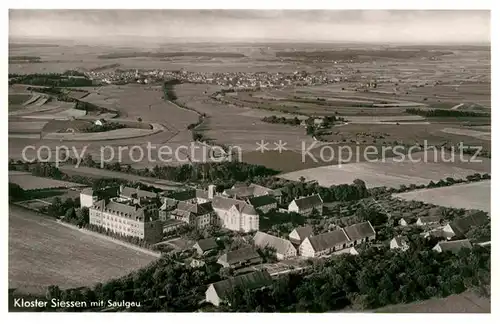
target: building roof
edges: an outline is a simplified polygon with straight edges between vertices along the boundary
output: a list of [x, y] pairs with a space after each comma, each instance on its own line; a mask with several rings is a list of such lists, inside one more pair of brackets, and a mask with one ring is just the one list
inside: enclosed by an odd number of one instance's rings
[[178, 201], [185, 201], [194, 199], [198, 198], [207, 199], [208, 201], [208, 191], [197, 189], [190, 188], [185, 190], [173, 192], [168, 195], [171, 199]]
[[272, 279], [267, 271], [256, 271], [253, 272], [234, 277], [221, 281], [212, 284], [219, 298], [223, 299], [229, 296], [232, 291], [237, 287], [245, 290], [249, 290], [261, 288], [272, 284]]
[[366, 238], [375, 235], [375, 231], [372, 226], [370, 222], [366, 222], [355, 224], [348, 226], [343, 229], [347, 235], [350, 239], [350, 240], [354, 241]]
[[204, 215], [213, 212], [213, 210], [211, 202], [201, 203], [203, 204], [192, 203], [185, 201], [180, 201], [177, 205], [177, 209], [187, 211], [192, 213], [196, 216]]
[[127, 202], [121, 202], [110, 200], [109, 202], [103, 199], [96, 202], [91, 208], [122, 217], [126, 217], [134, 220], [141, 221], [148, 221], [145, 214], [145, 207], [141, 207], [140, 205]]
[[408, 245], [408, 241], [406, 237], [402, 236], [397, 236], [395, 237], [394, 238], [394, 239], [397, 245], [399, 246]]
[[318, 194], [314, 195], [313, 195], [296, 199], [294, 201], [298, 207], [301, 210], [313, 208], [319, 206], [323, 204], [323, 202], [321, 198]]
[[196, 244], [194, 245], [198, 245], [203, 252], [208, 251], [214, 249], [216, 249], [218, 246], [214, 238], [211, 237], [209, 238], [198, 240]]
[[298, 227], [294, 229], [297, 233], [299, 236], [301, 241], [308, 237], [313, 235], [313, 227], [308, 225], [304, 226]]
[[212, 202], [213, 209], [214, 208], [228, 210], [232, 208], [234, 206], [242, 213], [244, 213], [250, 215], [258, 215], [256, 211], [253, 206], [249, 204], [244, 201], [225, 197], [217, 196], [215, 196]]
[[255, 235], [253, 239], [255, 245], [261, 248], [270, 247], [276, 250], [276, 252], [283, 255], [287, 253], [291, 249], [289, 248], [295, 249], [292, 243], [288, 240], [283, 239], [263, 232], [258, 231]]
[[277, 204], [277, 203], [276, 199], [272, 196], [268, 195], [261, 195], [263, 196], [259, 196], [253, 197], [248, 199], [250, 204], [254, 207], [258, 208], [259, 207], [265, 206], [273, 204]]
[[247, 186], [245, 183], [236, 183], [232, 188], [224, 191], [225, 194], [231, 197], [236, 197], [245, 198], [273, 194], [273, 190], [269, 188], [258, 185], [253, 183]]
[[159, 209], [162, 211], [166, 211], [175, 209], [176, 207], [177, 209], [178, 202], [177, 200], [170, 198], [164, 198], [163, 203]]
[[485, 224], [490, 220], [485, 212], [476, 212], [464, 217], [458, 218], [454, 220], [454, 221], [450, 223], [450, 227], [452, 228], [456, 235], [460, 235], [464, 236], [473, 226], [480, 226]]
[[93, 196], [94, 190], [90, 187], [86, 187], [88, 188], [84, 188], [81, 192], [81, 194], [90, 195], [88, 196]]
[[350, 242], [350, 240], [347, 236], [344, 231], [340, 229], [341, 230], [336, 230], [320, 234], [316, 236], [312, 236], [308, 238], [311, 244], [315, 251], [321, 251], [332, 248], [338, 245]]
[[122, 189], [121, 187], [120, 195], [125, 197], [134, 198], [139, 198], [143, 197], [150, 198], [154, 198], [158, 196], [157, 193], [139, 189], [140, 188], [123, 187]]
[[467, 239], [463, 239], [465, 240], [448, 241], [438, 242], [440, 243], [436, 244], [440, 246], [442, 251], [450, 251], [455, 253], [464, 248], [472, 249], [472, 245], [470, 241]]
[[256, 258], [261, 258], [260, 256], [254, 248], [255, 247], [245, 247], [247, 248], [243, 248], [236, 250], [230, 251], [222, 255], [219, 259], [220, 261], [225, 262], [231, 265], [232, 264], [249, 260]]
[[423, 223], [436, 223], [441, 221], [442, 217], [440, 216], [425, 216], [417, 218]]

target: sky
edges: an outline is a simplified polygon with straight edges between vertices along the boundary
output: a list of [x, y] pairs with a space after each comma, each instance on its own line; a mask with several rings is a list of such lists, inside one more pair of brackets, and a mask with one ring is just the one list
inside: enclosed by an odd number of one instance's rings
[[145, 40], [155, 42], [182, 41], [212, 41], [216, 42], [231, 41], [258, 41], [275, 40], [305, 42], [310, 41], [388, 43], [446, 43], [465, 44], [490, 42], [490, 11], [454, 10], [443, 11], [431, 10], [424, 11], [408, 10], [310, 10], [306, 11], [292, 10], [9, 10], [9, 34], [11, 38], [36, 38], [102, 42]]

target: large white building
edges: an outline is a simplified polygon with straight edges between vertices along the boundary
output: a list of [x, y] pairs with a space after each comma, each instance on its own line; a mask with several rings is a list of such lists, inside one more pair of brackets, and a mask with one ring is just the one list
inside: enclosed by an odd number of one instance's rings
[[113, 198], [111, 199], [104, 199], [97, 201], [94, 205], [89, 208], [89, 220], [90, 224], [100, 226], [115, 233], [121, 234], [127, 236], [137, 237], [143, 240], [151, 243], [155, 243], [161, 240], [163, 236], [163, 228], [162, 223], [158, 218], [158, 209], [156, 205], [147, 200], [143, 200], [139, 203], [132, 200], [120, 198]]
[[259, 230], [259, 216], [253, 206], [244, 201], [220, 196], [214, 196], [212, 202], [212, 206], [218, 218], [219, 224], [223, 227], [235, 231], [250, 232]]

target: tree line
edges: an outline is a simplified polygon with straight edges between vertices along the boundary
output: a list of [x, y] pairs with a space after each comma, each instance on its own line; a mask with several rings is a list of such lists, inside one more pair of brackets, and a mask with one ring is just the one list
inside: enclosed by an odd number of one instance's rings
[[414, 115], [417, 115], [425, 117], [490, 117], [489, 113], [469, 111], [460, 110], [442, 109], [429, 109], [411, 108], [407, 108], [406, 113]]

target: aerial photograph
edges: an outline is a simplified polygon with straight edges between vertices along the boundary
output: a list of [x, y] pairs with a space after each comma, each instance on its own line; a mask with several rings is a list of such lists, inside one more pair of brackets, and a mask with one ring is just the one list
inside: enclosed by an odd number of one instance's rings
[[490, 10], [325, 10], [49, 9], [12, 9], [8, 10], [8, 170], [8, 312], [130, 312], [367, 313], [491, 313], [491, 50]]

